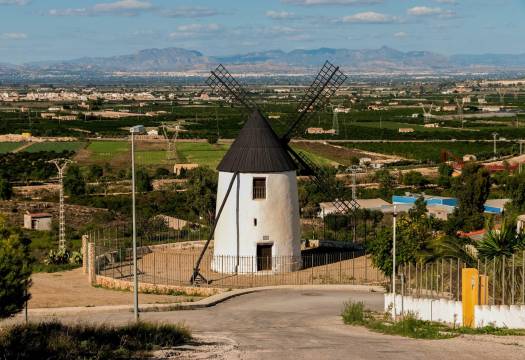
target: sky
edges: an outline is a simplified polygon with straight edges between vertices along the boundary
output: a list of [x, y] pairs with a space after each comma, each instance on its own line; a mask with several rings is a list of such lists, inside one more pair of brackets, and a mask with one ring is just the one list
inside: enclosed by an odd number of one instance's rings
[[387, 46], [404, 51], [425, 50], [444, 54], [525, 53], [525, 42], [522, 37], [525, 32], [525, 0], [183, 0], [0, 0], [0, 62], [17, 64], [36, 61], [71, 59], [87, 56], [108, 56], [132, 53], [142, 49], [176, 47], [197, 50], [207, 55], [227, 55], [273, 49], [289, 51], [295, 49], [311, 49], [323, 47], [358, 49], [369, 49]]

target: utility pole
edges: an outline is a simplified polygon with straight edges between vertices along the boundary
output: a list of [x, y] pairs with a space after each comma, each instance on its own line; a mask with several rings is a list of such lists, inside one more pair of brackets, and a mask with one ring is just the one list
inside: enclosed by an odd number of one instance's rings
[[130, 128], [131, 138], [131, 156], [132, 178], [132, 235], [133, 257], [133, 281], [134, 285], [133, 288], [134, 310], [134, 317], [135, 321], [139, 321], [138, 293], [138, 285], [137, 262], [137, 255], [136, 224], [136, 197], [135, 174], [135, 151], [134, 136], [137, 134], [141, 134], [145, 133], [145, 129], [143, 125], [137, 125]]
[[393, 245], [392, 258], [393, 262], [392, 277], [392, 283], [393, 305], [393, 320], [395, 323], [397, 314], [396, 313], [396, 258], [396, 224], [397, 212], [396, 205], [394, 205], [393, 208]]
[[335, 135], [338, 135], [339, 133], [339, 129], [338, 114], [335, 110], [334, 112], [334, 105], [332, 105], [333, 120], [333, 124], [332, 127], [335, 131]]
[[499, 134], [495, 132], [493, 133], [492, 134], [494, 141], [493, 149], [494, 153], [494, 159], [498, 158], [497, 157], [497, 137]]
[[55, 165], [58, 171], [59, 181], [60, 186], [59, 195], [59, 239], [58, 244], [59, 250], [66, 250], [65, 221], [64, 193], [63, 180], [64, 173], [68, 165], [72, 163], [70, 159], [63, 158], [59, 158], [48, 161]]

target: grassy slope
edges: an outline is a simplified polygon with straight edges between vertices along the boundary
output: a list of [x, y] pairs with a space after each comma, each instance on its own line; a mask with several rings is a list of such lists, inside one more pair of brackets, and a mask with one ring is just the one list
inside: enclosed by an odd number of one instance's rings
[[21, 142], [0, 142], [0, 154], [2, 154], [10, 152], [22, 146], [24, 144]]
[[36, 143], [28, 147], [23, 151], [30, 152], [50, 151], [61, 152], [66, 150], [69, 151], [77, 151], [82, 148], [87, 144], [85, 142], [75, 141], [69, 142], [50, 142]]

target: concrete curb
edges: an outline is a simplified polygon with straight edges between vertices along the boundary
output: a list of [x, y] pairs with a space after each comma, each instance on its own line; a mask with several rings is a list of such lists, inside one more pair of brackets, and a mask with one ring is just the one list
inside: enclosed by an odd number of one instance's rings
[[[381, 286], [353, 285], [284, 285], [280, 286], [274, 286], [238, 289], [214, 295], [195, 302], [172, 303], [164, 304], [144, 304], [140, 305], [140, 312], [155, 312], [183, 310], [193, 310], [211, 307], [235, 297], [256, 292], [285, 289], [300, 290], [315, 290], [320, 291], [324, 290], [339, 291], [370, 292], [377, 292], [384, 293], [385, 289]], [[28, 309], [28, 316], [47, 316], [51, 317], [66, 314], [97, 312], [131, 312], [133, 309], [132, 305], [113, 305], [109, 306], [77, 307], [47, 308]]]

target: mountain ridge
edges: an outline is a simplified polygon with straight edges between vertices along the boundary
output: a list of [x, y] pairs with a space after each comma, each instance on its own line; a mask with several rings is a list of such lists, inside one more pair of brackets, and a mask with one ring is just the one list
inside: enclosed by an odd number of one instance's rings
[[477, 69], [481, 67], [498, 69], [511, 68], [525, 69], [525, 54], [460, 54], [448, 56], [429, 51], [402, 51], [386, 46], [375, 49], [322, 48], [312, 49], [298, 49], [287, 51], [275, 49], [222, 56], [206, 55], [199, 51], [176, 47], [144, 49], [130, 54], [105, 57], [85, 57], [68, 60], [33, 62], [20, 65], [0, 64], [2, 71], [16, 70], [49, 71], [150, 72], [178, 72], [206, 70], [220, 63], [231, 66], [235, 69], [265, 72], [283, 70], [288, 72], [310, 70], [318, 67], [327, 59], [349, 71], [441, 71], [463, 69]]

